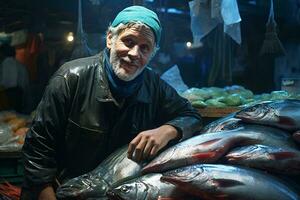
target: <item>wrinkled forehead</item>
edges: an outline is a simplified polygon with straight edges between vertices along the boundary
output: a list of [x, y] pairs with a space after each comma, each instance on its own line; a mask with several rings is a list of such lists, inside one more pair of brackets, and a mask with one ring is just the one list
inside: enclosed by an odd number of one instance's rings
[[154, 47], [155, 43], [155, 37], [153, 31], [148, 27], [144, 25], [135, 25], [137, 26], [133, 26], [125, 28], [119, 35], [119, 37], [132, 37], [136, 39], [140, 40], [149, 44], [149, 45]]

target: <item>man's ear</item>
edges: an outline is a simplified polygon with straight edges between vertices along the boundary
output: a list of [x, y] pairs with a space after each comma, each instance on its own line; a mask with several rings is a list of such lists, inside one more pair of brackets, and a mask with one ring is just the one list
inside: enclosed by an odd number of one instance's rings
[[111, 32], [108, 32], [106, 36], [106, 47], [109, 49], [111, 49], [112, 41], [112, 36]]

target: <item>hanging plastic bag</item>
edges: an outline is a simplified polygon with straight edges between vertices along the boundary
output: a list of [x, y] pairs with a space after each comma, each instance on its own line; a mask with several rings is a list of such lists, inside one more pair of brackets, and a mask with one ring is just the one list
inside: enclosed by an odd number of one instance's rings
[[241, 44], [241, 33], [240, 26], [241, 18], [239, 12], [238, 6], [236, 0], [223, 0], [221, 6], [221, 13], [224, 24], [224, 32], [230, 36], [236, 43]]
[[169, 69], [164, 73], [161, 75], [161, 79], [165, 80], [168, 84], [172, 86], [178, 93], [181, 93], [187, 90], [188, 88], [188, 87], [184, 82], [181, 77], [180, 72], [177, 65], [175, 65]]
[[216, 18], [212, 18], [211, 15], [211, 11], [208, 0], [195, 0], [189, 2], [191, 21], [191, 29], [193, 36], [193, 47], [197, 47], [201, 46], [201, 39], [207, 35], [209, 33], [216, 27], [219, 22], [220, 21]]
[[241, 20], [236, 0], [210, 0], [212, 1], [204, 0], [194, 0], [189, 2], [191, 21], [191, 28], [193, 36], [193, 46], [198, 47], [201, 43], [201, 39], [211, 32], [215, 28], [216, 28], [218, 24], [223, 23], [223, 31], [230, 36], [233, 40], [239, 44], [241, 44], [241, 39], [240, 22]]

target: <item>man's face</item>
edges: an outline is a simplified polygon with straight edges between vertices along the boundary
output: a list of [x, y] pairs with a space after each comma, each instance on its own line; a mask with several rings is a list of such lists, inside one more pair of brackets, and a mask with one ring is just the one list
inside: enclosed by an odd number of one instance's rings
[[128, 81], [132, 80], [136, 77], [142, 72], [146, 65], [149, 61], [152, 55], [154, 48], [155, 42], [155, 38], [153, 33], [150, 28], [143, 27], [133, 27], [127, 28], [119, 34], [116, 38], [112, 38], [112, 34], [108, 33], [107, 38], [107, 48], [110, 49], [110, 62], [112, 66], [114, 72], [121, 80]]

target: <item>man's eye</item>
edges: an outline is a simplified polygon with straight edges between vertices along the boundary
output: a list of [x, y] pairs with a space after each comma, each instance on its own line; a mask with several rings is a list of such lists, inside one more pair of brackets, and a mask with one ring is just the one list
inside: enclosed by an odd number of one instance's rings
[[147, 45], [141, 45], [140, 48], [143, 53], [148, 53], [150, 51], [150, 47]]
[[126, 46], [131, 47], [135, 44], [134, 43], [132, 39], [126, 39], [123, 41]]

